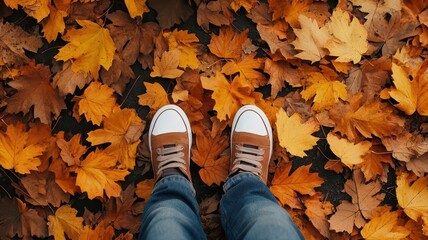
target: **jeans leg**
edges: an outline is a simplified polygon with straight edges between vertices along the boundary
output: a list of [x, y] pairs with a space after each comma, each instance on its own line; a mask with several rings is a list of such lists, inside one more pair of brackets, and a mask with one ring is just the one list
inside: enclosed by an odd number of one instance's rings
[[139, 239], [160, 239], [164, 240], [169, 239], [206, 239], [199, 215], [199, 207], [195, 197], [195, 192], [192, 185], [185, 177], [176, 175], [171, 175], [163, 178], [156, 183], [152, 195], [146, 204], [144, 209], [139, 237]]
[[224, 185], [225, 194], [223, 196], [220, 204], [221, 220], [223, 228], [228, 239], [304, 239], [301, 233], [295, 225], [286, 211], [278, 204], [276, 199], [265, 184], [256, 176], [250, 173], [241, 173], [229, 178]]

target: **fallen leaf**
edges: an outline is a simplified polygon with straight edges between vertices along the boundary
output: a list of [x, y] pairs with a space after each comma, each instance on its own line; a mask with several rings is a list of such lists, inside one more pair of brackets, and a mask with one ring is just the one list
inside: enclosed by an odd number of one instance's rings
[[330, 56], [337, 56], [336, 61], [341, 62], [348, 62], [353, 61], [355, 65], [360, 61], [361, 57], [368, 49], [367, 32], [363, 25], [354, 17], [351, 22], [349, 13], [341, 10], [339, 8], [334, 11], [332, 15], [331, 20], [327, 25], [328, 28], [333, 37], [327, 42], [325, 46], [330, 52]]
[[330, 224], [329, 223], [327, 217], [329, 215], [333, 212], [333, 205], [328, 201], [322, 201], [322, 195], [318, 193], [318, 194], [308, 197], [304, 197], [303, 201], [306, 208], [305, 213], [306, 215], [312, 223], [319, 231], [323, 236], [330, 239], [331, 235], [329, 229]]
[[180, 52], [178, 50], [174, 50], [172, 51], [168, 51], [163, 53], [161, 58], [155, 57], [153, 69], [151, 73], [150, 74], [151, 77], [158, 77], [169, 78], [173, 79], [179, 77], [183, 74], [183, 70], [178, 69]]
[[74, 73], [83, 72], [85, 77], [86, 77], [89, 72], [94, 79], [98, 79], [99, 74], [98, 73], [101, 66], [103, 66], [107, 71], [111, 66], [113, 61], [115, 46], [108, 30], [91, 21], [85, 20], [76, 20], [78, 24], [83, 27], [80, 29], [70, 29], [63, 37], [64, 40], [70, 42], [63, 47], [59, 49], [59, 53], [55, 57], [55, 59], [65, 61], [73, 58], [72, 69]]
[[42, 32], [44, 33], [44, 36], [48, 42], [51, 42], [57, 39], [58, 34], [63, 34], [65, 29], [65, 24], [64, 19], [68, 14], [67, 12], [61, 9], [59, 9], [51, 5], [49, 6], [50, 12], [50, 13], [48, 17], [44, 22], [43, 20], [43, 28]]
[[276, 128], [280, 145], [286, 149], [289, 153], [295, 156], [302, 157], [307, 156], [305, 151], [310, 150], [315, 146], [319, 138], [312, 136], [313, 133], [319, 130], [319, 125], [313, 120], [302, 123], [302, 120], [299, 115], [295, 113], [289, 118], [286, 113], [282, 108], [276, 113]]
[[145, 122], [140, 119], [134, 109], [121, 109], [117, 106], [108, 117], [103, 120], [103, 129], [97, 129], [88, 133], [87, 141], [91, 142], [93, 146], [107, 143], [111, 143], [105, 150], [106, 152], [111, 154], [116, 159], [118, 159], [121, 168], [130, 170], [134, 169], [136, 156], [137, 147], [140, 142], [140, 136], [141, 136], [145, 126]]
[[95, 239], [106, 240], [110, 240], [116, 235], [112, 226], [105, 226], [108, 225], [104, 222], [100, 222], [93, 230], [90, 226], [85, 225], [83, 229], [81, 233], [80, 232], [79, 240]]
[[109, 87], [108, 86], [96, 81], [94, 81], [87, 87], [78, 102], [79, 111], [79, 115], [84, 114], [86, 119], [96, 125], [100, 125], [104, 116], [106, 117], [110, 116], [116, 104], [116, 100], [113, 94], [114, 90]]
[[269, 11], [272, 12], [272, 19], [275, 20], [282, 18], [282, 19], [286, 19], [289, 24], [294, 28], [298, 26], [299, 22], [298, 21], [298, 16], [303, 13], [308, 11], [309, 9], [309, 4], [312, 2], [309, 0], [270, 0], [268, 1], [269, 5]]
[[77, 210], [73, 208], [68, 205], [64, 205], [57, 209], [54, 215], [48, 215], [49, 235], [54, 237], [55, 239], [62, 240], [66, 240], [64, 233], [71, 239], [79, 239], [80, 234], [83, 229], [83, 218], [77, 216]]
[[63, 65], [61, 70], [57, 72], [53, 78], [53, 86], [57, 87], [59, 91], [60, 96], [64, 96], [68, 94], [72, 94], [75, 92], [76, 88], [83, 89], [85, 85], [91, 82], [92, 78], [89, 76], [85, 77], [83, 73], [74, 73], [71, 68], [72, 64], [71, 61], [66, 61]]
[[403, 226], [397, 226], [398, 216], [399, 216], [398, 212], [387, 212], [379, 216], [374, 218], [369, 222], [365, 225], [361, 231], [361, 235], [365, 238], [363, 239], [372, 240], [395, 239], [402, 239], [409, 235], [410, 231]]
[[397, 186], [396, 191], [397, 199], [399, 206], [403, 208], [406, 215], [415, 221], [418, 221], [418, 219], [422, 218], [424, 222], [424, 226], [428, 224], [428, 219], [425, 218], [428, 211], [428, 177], [422, 177], [411, 183], [409, 178], [407, 174], [403, 174], [398, 176], [397, 181]]
[[268, 84], [271, 84], [271, 97], [276, 98], [278, 94], [285, 86], [285, 82], [287, 82], [294, 87], [298, 87], [302, 86], [301, 81], [301, 77], [298, 70], [292, 68], [288, 62], [284, 61], [274, 61], [270, 59], [266, 59], [264, 67], [264, 72], [270, 75], [269, 79]]
[[186, 30], [179, 30], [175, 29], [173, 32], [167, 33], [162, 34], [168, 42], [168, 46], [170, 51], [179, 51], [179, 62], [178, 66], [184, 69], [188, 67], [192, 69], [197, 69], [201, 63], [197, 57], [199, 53], [199, 40], [195, 33], [190, 33]]
[[7, 100], [8, 105], [7, 106], [6, 112], [13, 113], [18, 113], [22, 111], [24, 114], [28, 113], [34, 105], [34, 117], [39, 118], [42, 123], [50, 124], [52, 120], [52, 112], [55, 119], [60, 115], [61, 110], [66, 107], [64, 101], [52, 87], [49, 80], [51, 74], [48, 67], [40, 64], [34, 65], [31, 63], [30, 65], [21, 67], [21, 76], [17, 77], [16, 80], [10, 82], [9, 85], [19, 91]]
[[247, 38], [248, 29], [239, 33], [235, 32], [231, 27], [224, 27], [220, 29], [219, 35], [212, 34], [210, 44], [208, 44], [208, 47], [213, 54], [221, 58], [226, 58], [239, 59], [241, 55], [243, 45]]
[[143, 94], [138, 96], [139, 98], [138, 102], [139, 104], [144, 106], [146, 105], [150, 107], [151, 111], [150, 110], [150, 115], [153, 116], [156, 111], [157, 110], [163, 106], [169, 104], [168, 96], [164, 89], [160, 84], [156, 82], [152, 84], [153, 83], [144, 82], [144, 85], [146, 89], [146, 93]]
[[13, 9], [18, 9], [18, 6], [21, 6], [24, 11], [30, 16], [34, 18], [39, 22], [43, 19], [49, 15], [50, 11], [49, 7], [50, 3], [48, 0], [39, 0], [31, 1], [21, 0], [17, 1], [9, 0], [4, 0], [4, 3], [9, 7]]
[[364, 157], [368, 152], [371, 146], [371, 143], [367, 141], [363, 141], [356, 144], [353, 143], [344, 138], [340, 138], [330, 132], [327, 136], [327, 140], [333, 153], [340, 159], [343, 164], [352, 169], [354, 165], [362, 163], [364, 161]]
[[136, 188], [135, 193], [138, 197], [143, 199], [147, 202], [151, 195], [154, 187], [155, 183], [154, 179], [145, 179], [137, 184]]
[[301, 204], [296, 193], [297, 192], [301, 194], [313, 196], [315, 193], [314, 187], [320, 187], [324, 180], [316, 173], [310, 173], [309, 170], [311, 165], [302, 166], [298, 168], [290, 175], [291, 166], [290, 162], [284, 166], [276, 169], [275, 174], [270, 187], [269, 187], [273, 194], [278, 198], [282, 205], [287, 205], [293, 208], [301, 209]]
[[266, 77], [260, 72], [255, 69], [263, 69], [263, 62], [264, 62], [262, 58], [255, 58], [256, 54], [253, 53], [248, 55], [242, 55], [242, 58], [238, 61], [233, 60], [228, 62], [222, 67], [221, 72], [227, 75], [232, 75], [239, 72], [241, 78], [246, 79], [255, 88], [266, 85]]
[[37, 171], [37, 167], [42, 163], [39, 158], [42, 154], [46, 147], [42, 145], [38, 144], [29, 144], [29, 134], [25, 130], [25, 126], [19, 122], [15, 125], [8, 125], [6, 133], [0, 133], [0, 165], [5, 169], [12, 169], [16, 172], [22, 174], [29, 174], [31, 169]]
[[148, 0], [147, 4], [157, 12], [156, 18], [158, 21], [160, 26], [164, 29], [172, 27], [174, 24], [178, 24], [182, 21], [186, 21], [193, 13], [192, 8], [186, 0], [168, 0], [162, 1], [152, 0]]
[[392, 151], [392, 156], [396, 159], [401, 161], [408, 162], [412, 159], [420, 156], [427, 152], [428, 152], [428, 140], [419, 134], [415, 133], [414, 134], [408, 133], [404, 133], [404, 134], [394, 137], [383, 138], [382, 141], [388, 151]]
[[140, 17], [145, 13], [150, 11], [148, 7], [146, 5], [146, 0], [141, 1], [131, 0], [125, 0], [125, 4], [128, 10], [129, 14], [132, 18]]
[[209, 24], [212, 24], [216, 26], [228, 25], [232, 22], [233, 18], [232, 12], [230, 10], [230, 0], [221, 0], [217, 1], [211, 1], [207, 3], [201, 2], [199, 5], [197, 12], [197, 21], [198, 25], [202, 27], [205, 31], [209, 31]]

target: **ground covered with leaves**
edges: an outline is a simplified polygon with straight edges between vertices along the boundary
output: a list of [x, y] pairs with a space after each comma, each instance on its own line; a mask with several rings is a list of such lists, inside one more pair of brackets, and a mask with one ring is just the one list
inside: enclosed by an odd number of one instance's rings
[[218, 203], [222, 192], [221, 187], [228, 174], [230, 125], [236, 111], [244, 104], [255, 104], [265, 111], [274, 129], [275, 147], [270, 169], [269, 187], [307, 239], [428, 239], [428, 59], [428, 2], [423, 0], [344, 0], [339, 2], [307, 0], [197, 0], [99, 1], [41, 0], [0, 0], [0, 238], [111, 239], [134, 239], [137, 235], [144, 205], [153, 187], [145, 130], [155, 111], [165, 104], [174, 103], [184, 109], [190, 119], [194, 138], [192, 149], [192, 170], [204, 228], [209, 239], [224, 238], [219, 222]]

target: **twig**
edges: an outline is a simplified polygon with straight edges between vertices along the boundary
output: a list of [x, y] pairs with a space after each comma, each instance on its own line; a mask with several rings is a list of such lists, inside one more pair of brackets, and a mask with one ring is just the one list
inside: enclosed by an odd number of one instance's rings
[[129, 96], [129, 95], [135, 86], [135, 85], [140, 78], [141, 77], [141, 73], [135, 80], [130, 89], [128, 92], [120, 105], [121, 108], [122, 106], [125, 102]]

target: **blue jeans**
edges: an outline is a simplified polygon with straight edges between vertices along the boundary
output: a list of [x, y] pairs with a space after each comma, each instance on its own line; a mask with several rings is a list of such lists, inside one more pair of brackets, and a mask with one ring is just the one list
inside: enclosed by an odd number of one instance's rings
[[[302, 235], [293, 222], [288, 214], [283, 208], [279, 206], [276, 199], [265, 184], [256, 176], [250, 173], [242, 173], [229, 178], [223, 186], [225, 193], [222, 198], [220, 204], [220, 210], [222, 226], [228, 239], [303, 239]], [[144, 208], [142, 223], [139, 236], [139, 239], [206, 239], [201, 223], [199, 215], [199, 207], [195, 197], [195, 192], [192, 185], [186, 178], [177, 175], [173, 175], [162, 178], [155, 186], [151, 197]]]

